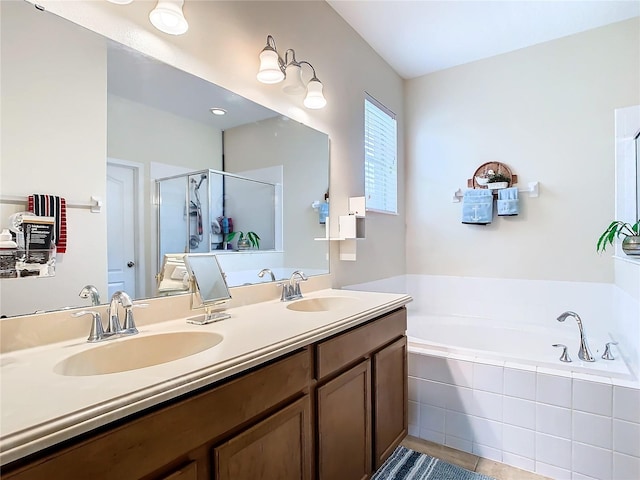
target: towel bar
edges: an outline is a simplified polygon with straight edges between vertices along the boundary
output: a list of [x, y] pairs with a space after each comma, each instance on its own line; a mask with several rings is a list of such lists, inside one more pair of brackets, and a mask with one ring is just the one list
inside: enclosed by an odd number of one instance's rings
[[[76, 202], [66, 201], [67, 208], [71, 208], [88, 209], [93, 213], [100, 213], [102, 206], [102, 201], [99, 197], [91, 196], [91, 201], [86, 203], [80, 202]], [[0, 195], [0, 203], [9, 204], [26, 205], [29, 199], [25, 196]]]
[[[539, 182], [528, 182], [528, 188], [518, 189], [518, 193], [528, 193], [531, 198], [539, 197]], [[461, 202], [464, 195], [461, 189], [457, 189], [453, 195], [452, 202], [457, 203]]]

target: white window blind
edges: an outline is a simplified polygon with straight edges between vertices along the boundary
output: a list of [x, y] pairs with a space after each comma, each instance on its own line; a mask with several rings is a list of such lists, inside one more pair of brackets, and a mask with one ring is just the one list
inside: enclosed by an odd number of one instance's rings
[[365, 149], [365, 185], [366, 209], [379, 212], [397, 214], [397, 126], [395, 114], [367, 94], [365, 100], [365, 133], [364, 137]]

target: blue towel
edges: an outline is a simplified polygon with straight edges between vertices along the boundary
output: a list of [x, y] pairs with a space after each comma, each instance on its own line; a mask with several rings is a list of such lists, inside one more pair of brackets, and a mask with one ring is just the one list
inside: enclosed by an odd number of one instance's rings
[[497, 210], [499, 216], [513, 216], [519, 214], [519, 208], [518, 189], [515, 187], [508, 188], [502, 189], [498, 191]]
[[485, 225], [491, 223], [493, 212], [493, 195], [491, 190], [487, 189], [471, 189], [465, 191], [463, 198], [462, 213], [462, 223], [469, 224], [480, 224]]

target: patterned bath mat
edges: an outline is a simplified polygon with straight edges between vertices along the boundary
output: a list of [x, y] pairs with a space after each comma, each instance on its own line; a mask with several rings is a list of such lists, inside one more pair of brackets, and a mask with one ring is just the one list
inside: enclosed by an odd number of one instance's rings
[[496, 480], [491, 477], [472, 472], [462, 468], [420, 453], [402, 446], [399, 446], [374, 475], [370, 480]]

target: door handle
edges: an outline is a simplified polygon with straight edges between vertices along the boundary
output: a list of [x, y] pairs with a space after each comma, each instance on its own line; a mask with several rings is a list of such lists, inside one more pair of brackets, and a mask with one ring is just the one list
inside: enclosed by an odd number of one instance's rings
[[135, 266], [135, 262], [131, 261], [130, 260], [127, 264], [128, 267], [131, 268], [134, 266]]

